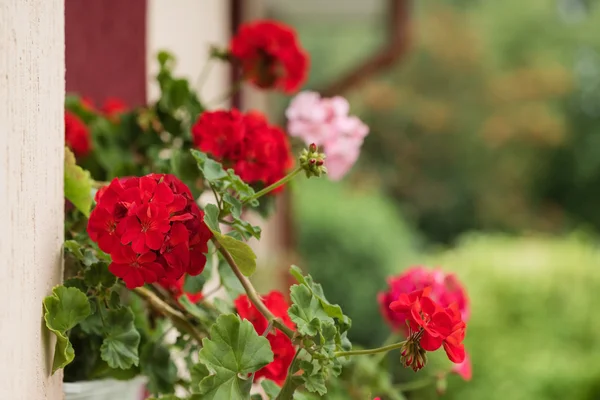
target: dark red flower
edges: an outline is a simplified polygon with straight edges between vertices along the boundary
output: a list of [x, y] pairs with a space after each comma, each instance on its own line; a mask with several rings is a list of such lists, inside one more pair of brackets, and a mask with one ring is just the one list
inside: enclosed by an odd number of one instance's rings
[[230, 112], [205, 112], [192, 128], [196, 145], [200, 150], [208, 153], [227, 168], [233, 168], [235, 172], [241, 179], [250, 184], [258, 184], [262, 186], [267, 186], [283, 178], [293, 163], [288, 139], [284, 132], [278, 127], [269, 125], [267, 119], [259, 112], [250, 112], [245, 115], [240, 114], [236, 109]]
[[[283, 332], [274, 329], [265, 337], [268, 339], [274, 354], [274, 361], [256, 372], [255, 378], [264, 377], [272, 380], [280, 384], [286, 379], [287, 372], [295, 354], [295, 349], [291, 341]], [[268, 327], [268, 323], [266, 319], [250, 301], [246, 295], [240, 295], [234, 302], [237, 311], [241, 318], [250, 321], [259, 335], [263, 335]], [[265, 306], [272, 312], [274, 316], [280, 318], [290, 329], [295, 329], [295, 326], [289, 317], [287, 311], [289, 306], [282, 293], [277, 291], [272, 291], [262, 298]]]
[[128, 108], [125, 102], [120, 99], [116, 98], [107, 98], [103, 104], [101, 108], [102, 113], [109, 119], [113, 121], [117, 122], [121, 114], [127, 112]]
[[[97, 205], [91, 213], [87, 228], [90, 238], [97, 243], [102, 250], [110, 254], [113, 259], [112, 272], [125, 280], [129, 288], [158, 281], [176, 281], [185, 274], [197, 275], [202, 272], [206, 261], [207, 243], [213, 235], [203, 221], [203, 212], [199, 209], [187, 187], [173, 175], [151, 174], [143, 177], [114, 179], [109, 185], [100, 189], [96, 194]], [[135, 267], [136, 274], [128, 266], [145, 264], [150, 263], [146, 270]]]
[[274, 21], [255, 21], [241, 25], [237, 33], [232, 39], [230, 45], [230, 53], [241, 65], [243, 76], [255, 85], [261, 88], [275, 88], [290, 94], [297, 91], [306, 79], [309, 65], [309, 58], [305, 50], [301, 48], [294, 30], [288, 26]]
[[84, 157], [89, 153], [92, 147], [91, 140], [88, 128], [79, 117], [69, 111], [65, 111], [65, 144], [72, 150], [76, 157]]
[[129, 289], [141, 286], [145, 283], [153, 283], [157, 281], [159, 277], [164, 274], [164, 269], [159, 263], [155, 262], [157, 255], [153, 252], [149, 252], [141, 254], [136, 253], [130, 246], [120, 246], [111, 253], [112, 262], [109, 266], [109, 271], [118, 277], [123, 279]]
[[245, 135], [245, 126], [243, 116], [236, 108], [226, 111], [221, 110], [215, 111], [208, 111], [201, 114], [197, 122], [193, 125], [192, 130], [193, 139], [197, 148], [206, 153], [210, 153], [214, 157], [218, 159], [229, 157], [234, 153], [238, 151]]

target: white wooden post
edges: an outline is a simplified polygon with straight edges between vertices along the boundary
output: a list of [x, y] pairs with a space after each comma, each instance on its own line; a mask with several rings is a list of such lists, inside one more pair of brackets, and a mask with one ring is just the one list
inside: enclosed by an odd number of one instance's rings
[[43, 327], [42, 300], [61, 279], [64, 206], [63, 189], [64, 125], [64, 0], [0, 0], [0, 339], [0, 399], [31, 400], [62, 400], [61, 373], [50, 376], [54, 340]]

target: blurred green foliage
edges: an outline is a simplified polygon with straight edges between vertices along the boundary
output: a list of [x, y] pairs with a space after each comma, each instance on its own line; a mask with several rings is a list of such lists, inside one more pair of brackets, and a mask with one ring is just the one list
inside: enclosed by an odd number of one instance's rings
[[[467, 400], [526, 400], [551, 400], [556, 399], [591, 400], [600, 398], [600, 344], [598, 337], [600, 330], [600, 315], [597, 311], [600, 294], [600, 251], [596, 240], [581, 234], [574, 234], [561, 238], [470, 235], [462, 238], [456, 249], [443, 252], [428, 259], [428, 265], [440, 265], [458, 275], [467, 288], [471, 299], [472, 315], [468, 325], [466, 344], [473, 361], [473, 381], [464, 384], [458, 377], [450, 379], [448, 393], [444, 398]], [[430, 398], [423, 394], [419, 399]]]
[[[600, 138], [600, 7], [593, 2], [582, 0], [547, 0], [463, 1], [445, 2], [423, 0], [414, 4], [410, 52], [396, 66], [349, 92], [353, 110], [366, 120], [371, 129], [357, 170], [369, 171], [407, 216], [432, 241], [451, 242], [462, 233], [471, 230], [519, 232], [525, 229], [549, 232], [562, 232], [586, 222], [600, 229], [600, 214], [595, 211], [600, 197]], [[382, 41], [384, 15], [359, 21], [345, 15], [327, 18], [299, 19], [291, 15], [285, 20], [294, 24], [312, 57], [310, 88], [318, 90], [377, 49]], [[323, 29], [332, 29], [336, 34], [322, 35]]]
[[317, 282], [321, 283], [330, 302], [341, 304], [345, 313], [354, 321], [349, 336], [352, 341], [367, 346], [377, 346], [387, 337], [388, 331], [374, 303], [378, 291], [385, 287], [385, 277], [395, 272], [397, 268], [414, 260], [417, 242], [414, 235], [398, 214], [392, 203], [369, 188], [350, 190], [342, 185], [322, 179], [299, 180], [294, 195], [299, 247], [303, 265]]

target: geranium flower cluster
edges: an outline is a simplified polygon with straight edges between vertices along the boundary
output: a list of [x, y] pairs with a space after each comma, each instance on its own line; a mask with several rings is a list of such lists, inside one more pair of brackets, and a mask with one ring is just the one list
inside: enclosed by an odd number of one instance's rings
[[[269, 342], [274, 355], [274, 360], [270, 363], [255, 373], [255, 379], [262, 377], [272, 380], [280, 385], [285, 381], [289, 367], [293, 360], [295, 353], [295, 349], [291, 341], [283, 332], [273, 329], [266, 337]], [[267, 320], [250, 301], [246, 295], [241, 295], [233, 302], [240, 317], [250, 321], [259, 335], [263, 335], [269, 325]], [[272, 291], [262, 298], [265, 306], [272, 312], [274, 316], [281, 319], [284, 324], [295, 330], [295, 326], [289, 317], [287, 313], [289, 306], [282, 293], [277, 291]]]
[[233, 168], [235, 172], [241, 179], [250, 184], [261, 183], [266, 186], [272, 184], [285, 176], [288, 169], [292, 166], [293, 160], [288, 139], [284, 132], [277, 126], [270, 125], [264, 116], [257, 112], [251, 112], [244, 114], [234, 108], [230, 110], [209, 111], [202, 113], [192, 128], [193, 139], [196, 147], [200, 150], [209, 154], [227, 168]]
[[125, 102], [118, 98], [110, 97], [106, 99], [98, 111], [94, 103], [90, 98], [86, 97], [82, 97], [81, 102], [82, 106], [87, 110], [91, 112], [99, 112], [105, 116], [105, 117], [113, 122], [118, 122], [120, 115], [128, 111], [129, 108]]
[[[379, 294], [378, 299], [382, 315], [393, 329], [402, 331], [409, 339], [408, 343], [413, 347], [402, 351], [414, 356], [403, 359], [412, 367], [421, 367], [425, 359], [425, 351], [432, 351], [440, 347], [439, 343], [443, 343], [450, 359], [456, 364], [452, 370], [466, 380], [470, 380], [472, 375], [471, 363], [462, 343], [464, 337], [465, 325], [470, 316], [469, 299], [463, 285], [454, 274], [449, 274], [439, 269], [431, 269], [421, 266], [416, 266], [408, 269], [398, 276], [392, 277], [388, 280], [389, 287], [387, 291]], [[420, 330], [417, 326], [421, 327], [417, 321], [413, 320], [412, 305], [418, 299], [415, 315], [422, 320], [427, 315], [442, 319], [445, 326], [441, 328], [442, 334], [433, 337], [426, 331], [420, 335], [421, 342], [415, 340]], [[450, 329], [453, 333], [444, 340], [443, 335]], [[431, 333], [435, 330], [434, 325], [428, 328]], [[411, 334], [413, 338], [411, 343]]]
[[424, 289], [401, 294], [398, 299], [390, 304], [390, 309], [400, 315], [407, 323], [409, 330], [407, 341], [401, 351], [402, 359], [405, 365], [416, 371], [422, 368], [426, 363], [426, 352], [436, 350], [443, 346], [450, 360], [458, 364], [463, 362], [465, 358], [465, 350], [462, 342], [465, 336], [466, 325], [461, 316], [458, 306], [454, 303], [448, 307], [443, 307], [430, 298], [431, 286]]
[[308, 145], [312, 143], [322, 147], [326, 156], [325, 165], [327, 167], [328, 175], [332, 180], [339, 180], [349, 171], [358, 158], [364, 139], [369, 134], [369, 129], [358, 117], [349, 115], [349, 104], [346, 99], [338, 96], [331, 98], [321, 98], [317, 92], [304, 91], [297, 95], [292, 101], [286, 111], [286, 116], [288, 120], [288, 133], [292, 136], [301, 138]]
[[180, 279], [184, 273], [196, 276], [202, 272], [206, 262], [207, 243], [212, 234], [203, 221], [203, 213], [194, 201], [192, 194], [185, 184], [172, 175], [166, 174], [152, 174], [142, 177], [115, 179], [96, 194], [97, 205], [91, 213], [87, 228], [90, 238], [97, 243], [101, 250], [111, 255], [112, 261], [108, 269], [116, 276], [123, 279], [128, 288], [133, 288], [159, 281], [171, 282]]
[[244, 78], [260, 88], [274, 88], [279, 89], [286, 93], [292, 93], [298, 90], [306, 78], [309, 65], [309, 58], [306, 52], [300, 45], [297, 39], [295, 31], [289, 27], [281, 23], [273, 21], [254, 21], [242, 25], [235, 36], [231, 39], [229, 54], [240, 62]]
[[72, 150], [76, 157], [85, 157], [90, 151], [92, 147], [90, 135], [88, 128], [82, 120], [72, 112], [65, 110], [64, 120], [65, 126], [65, 144]]

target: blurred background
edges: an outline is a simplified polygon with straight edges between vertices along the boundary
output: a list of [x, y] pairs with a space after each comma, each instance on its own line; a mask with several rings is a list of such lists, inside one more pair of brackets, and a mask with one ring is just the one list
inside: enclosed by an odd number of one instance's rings
[[[343, 181], [334, 183], [325, 179], [297, 180], [279, 201], [277, 214], [265, 225], [264, 239], [258, 248], [262, 271], [257, 283], [265, 290], [288, 285], [287, 268], [296, 262], [322, 283], [329, 299], [340, 304], [353, 320], [351, 339], [362, 346], [378, 346], [390, 333], [378, 311], [376, 294], [386, 288], [386, 278], [415, 265], [439, 266], [457, 275], [469, 291], [472, 313], [465, 342], [474, 363], [471, 383], [452, 375], [445, 398], [467, 400], [595, 400], [600, 399], [600, 257], [598, 246], [600, 191], [600, 3], [590, 0], [366, 0], [178, 0], [172, 3], [165, 0], [66, 0], [67, 88], [100, 102], [109, 96], [121, 97], [133, 107], [158, 96], [151, 77], [156, 73], [155, 54], [162, 47], [176, 53], [179, 74], [195, 82], [211, 45], [226, 46], [231, 33], [244, 21], [259, 18], [275, 18], [294, 26], [313, 61], [306, 89], [349, 98], [352, 111], [371, 127], [358, 163]], [[245, 89], [231, 100], [234, 107], [261, 109], [281, 123], [290, 98]], [[200, 95], [208, 99], [223, 93], [232, 80], [225, 65], [218, 65]], [[437, 397], [434, 387], [408, 393], [410, 399], [425, 400]], [[413, 371], [403, 372], [402, 379], [415, 379]]]
[[[291, 197], [297, 248], [302, 265], [322, 283], [331, 299], [340, 303], [353, 319], [352, 339], [366, 346], [378, 346], [389, 333], [374, 303], [378, 291], [385, 289], [385, 277], [417, 264], [437, 266], [456, 273], [468, 289], [473, 312], [465, 340], [473, 362], [473, 380], [467, 384], [456, 377], [450, 378], [446, 399], [600, 399], [600, 315], [595, 311], [600, 301], [600, 256], [597, 239], [600, 220], [600, 3], [583, 0], [466, 0], [442, 1], [269, 1], [269, 15], [293, 25], [313, 59], [308, 89], [347, 96], [352, 110], [371, 127], [358, 164], [340, 184], [314, 180], [298, 182]], [[275, 97], [269, 102], [275, 115], [281, 114], [289, 100]], [[411, 393], [413, 399], [436, 398], [433, 388]]]

